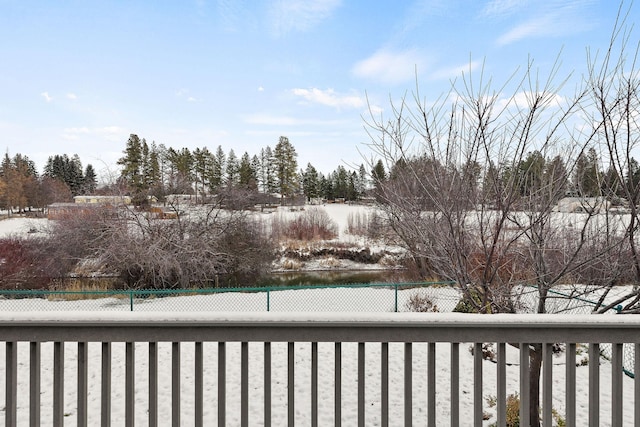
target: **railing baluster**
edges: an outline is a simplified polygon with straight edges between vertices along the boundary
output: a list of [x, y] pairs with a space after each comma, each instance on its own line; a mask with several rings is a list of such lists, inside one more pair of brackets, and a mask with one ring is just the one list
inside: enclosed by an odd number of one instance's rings
[[[112, 363], [111, 358], [111, 342], [103, 342], [101, 346], [101, 427], [107, 427], [111, 426], [111, 367]], [[151, 424], [150, 422], [150, 427], [155, 427]]]
[[135, 411], [135, 342], [126, 342], [125, 347], [125, 425], [133, 427], [134, 425]]
[[87, 419], [88, 383], [87, 385], [88, 377], [88, 344], [85, 342], [78, 342], [77, 347], [77, 423], [78, 427], [87, 425]]
[[600, 355], [599, 344], [591, 343], [589, 345], [589, 427], [599, 427], [599, 383], [599, 369]]
[[497, 427], [506, 427], [506, 350], [505, 343], [498, 343], [497, 346]]
[[450, 373], [451, 377], [451, 394], [450, 398], [451, 404], [451, 427], [459, 427], [459, 343], [451, 343]]
[[54, 370], [53, 377], [54, 375], [53, 384], [53, 426], [63, 426], [64, 408], [64, 342], [54, 342]]
[[388, 368], [389, 356], [388, 352], [390, 347], [386, 341], [381, 344], [381, 427], [388, 427], [389, 423], [389, 373]]
[[219, 342], [218, 345], [218, 426], [226, 426], [226, 351], [225, 342]]
[[196, 427], [202, 427], [204, 422], [203, 415], [203, 380], [204, 376], [203, 361], [203, 343], [199, 341], [195, 343], [194, 358], [194, 411], [194, 423]]
[[318, 427], [318, 342], [312, 342], [311, 351], [311, 421], [312, 427]]
[[612, 358], [611, 363], [612, 385], [612, 391], [611, 400], [612, 404], [611, 413], [611, 417], [612, 427], [621, 427], [623, 423], [623, 366], [622, 359], [623, 347], [621, 343], [612, 343]]
[[172, 376], [171, 374], [172, 392], [171, 405], [172, 409], [172, 425], [175, 427], [180, 427], [181, 406], [180, 404], [181, 398], [180, 394], [181, 384], [181, 346], [180, 342], [172, 342]]
[[566, 427], [576, 427], [576, 343], [568, 343], [566, 349], [566, 395]]
[[474, 403], [473, 416], [474, 422], [474, 426], [481, 427], [483, 422], [483, 401], [482, 390], [483, 386], [482, 375], [482, 364], [483, 360], [482, 349], [482, 343], [474, 343], [474, 395], [473, 399]]
[[336, 427], [341, 427], [341, 411], [342, 405], [341, 396], [342, 386], [341, 382], [342, 376], [342, 356], [341, 345], [340, 341], [335, 343], [334, 358], [334, 423]]
[[635, 404], [634, 409], [634, 421], [636, 427], [640, 427], [640, 343], [635, 343], [634, 346], [634, 400]]
[[14, 426], [17, 424], [17, 342], [5, 342], [6, 371], [5, 378], [6, 383], [5, 394], [5, 423], [7, 427]]
[[405, 426], [413, 426], [412, 417], [412, 348], [412, 343], [405, 343], [404, 350], [405, 357], [404, 360], [404, 422]]
[[288, 342], [288, 352], [287, 350], [288, 357], [287, 367], [288, 375], [288, 389], [288, 396], [287, 400], [288, 404], [288, 426], [293, 427], [295, 424], [295, 342]]
[[428, 350], [427, 365], [427, 425], [431, 427], [436, 427], [436, 343], [430, 341], [427, 346]]
[[41, 380], [41, 346], [40, 342], [31, 342], [30, 345], [30, 415], [29, 420], [32, 427], [40, 426], [40, 402]]
[[271, 342], [265, 342], [264, 345], [264, 423], [265, 427], [270, 427], [271, 425], [271, 357]]
[[240, 415], [241, 419], [241, 427], [248, 427], [249, 423], [248, 417], [249, 413], [249, 373], [248, 342], [241, 342], [241, 374], [240, 378], [241, 392], [241, 411]]
[[357, 411], [358, 427], [365, 427], [365, 343], [361, 342], [358, 343], [357, 376], [358, 389], [357, 398]]
[[520, 369], [519, 375], [520, 387], [520, 395], [519, 416], [524, 426], [529, 425], [530, 415], [529, 407], [530, 399], [530, 390], [529, 386], [530, 380], [529, 374], [530, 358], [530, 349], [528, 343], [520, 343], [519, 347]]
[[552, 403], [553, 381], [552, 350], [552, 343], [543, 343], [543, 361], [542, 365], [543, 373], [543, 388], [542, 409], [543, 425], [548, 426], [552, 426]]
[[149, 381], [148, 399], [149, 401], [148, 405], [149, 409], [149, 427], [158, 427], [158, 346], [157, 342], [150, 342], [148, 345]]

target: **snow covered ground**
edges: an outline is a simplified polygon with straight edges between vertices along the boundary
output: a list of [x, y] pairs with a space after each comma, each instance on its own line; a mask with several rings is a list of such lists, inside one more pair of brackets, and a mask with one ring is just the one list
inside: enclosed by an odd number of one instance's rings
[[[314, 290], [289, 291], [272, 296], [272, 308], [278, 311], [391, 311], [392, 304], [388, 289], [359, 289], [347, 291], [331, 301]], [[200, 311], [218, 310], [263, 311], [265, 294], [235, 294], [213, 296], [172, 297], [146, 300], [135, 309], [165, 312], [187, 304], [191, 316]], [[35, 308], [30, 301], [0, 301], [0, 316], [11, 315], [9, 310], [65, 311], [74, 312], [85, 310], [118, 309], [129, 310], [128, 300], [110, 298], [89, 302], [38, 300]], [[310, 425], [310, 410], [311, 356], [309, 343], [297, 343], [296, 348], [296, 425]], [[333, 343], [319, 343], [319, 380], [320, 425], [333, 425]], [[366, 390], [367, 426], [380, 425], [380, 345], [372, 343], [366, 346]], [[273, 426], [286, 425], [286, 343], [273, 343], [272, 363]], [[343, 347], [343, 426], [353, 426], [356, 418], [357, 362], [357, 344], [345, 343]], [[402, 344], [390, 344], [390, 425], [403, 425], [403, 397], [404, 354]], [[240, 344], [230, 342], [227, 347], [227, 426], [240, 425]], [[261, 343], [250, 343], [250, 425], [262, 425], [262, 383], [263, 355]], [[418, 426], [426, 415], [426, 347], [416, 343], [413, 354], [413, 420]], [[217, 346], [213, 343], [205, 343], [205, 425], [215, 426], [217, 413]], [[194, 409], [194, 351], [192, 342], [182, 345], [182, 389], [181, 412], [183, 425], [192, 425]], [[437, 417], [441, 426], [449, 425], [449, 344], [437, 344]], [[112, 379], [113, 425], [122, 425], [124, 418], [124, 344], [116, 343], [113, 347]], [[161, 343], [159, 351], [159, 404], [161, 425], [167, 425], [170, 419], [171, 371], [170, 367], [171, 347], [170, 343]], [[146, 426], [148, 374], [146, 369], [147, 343], [137, 343], [136, 348], [136, 424]], [[89, 351], [89, 425], [98, 425], [100, 410], [100, 349], [98, 343], [90, 343]], [[65, 425], [74, 426], [76, 422], [76, 397], [75, 388], [76, 344], [68, 343], [65, 347]], [[45, 342], [42, 348], [42, 425], [52, 425], [53, 359], [53, 345]], [[18, 397], [19, 425], [28, 425], [28, 343], [19, 343], [19, 388]], [[577, 425], [586, 425], [588, 413], [588, 366], [578, 366], [577, 371]], [[48, 220], [15, 218], [0, 221], [0, 237], [16, 234], [29, 235], [29, 231], [45, 226]], [[560, 414], [564, 414], [565, 359], [563, 355], [553, 359], [554, 407]], [[601, 426], [608, 426], [611, 404], [610, 363], [601, 360]], [[463, 375], [460, 383], [462, 425], [470, 425], [473, 401], [471, 375]], [[347, 241], [354, 238], [345, 233], [348, 215], [355, 208], [347, 205], [328, 205], [324, 207], [337, 224], [341, 233], [338, 240]], [[507, 393], [515, 393], [518, 389], [518, 351], [508, 346]], [[490, 400], [495, 394], [496, 364], [485, 360], [483, 367], [484, 387], [483, 396]], [[624, 376], [625, 420], [633, 420], [633, 380]], [[473, 361], [468, 344], [460, 347], [460, 371], [465, 374], [473, 371]], [[445, 296], [443, 292], [429, 296], [443, 308], [453, 296]], [[5, 360], [5, 346], [0, 344], [0, 377], [4, 382]], [[486, 404], [484, 409], [490, 416], [485, 425], [495, 422], [495, 409]], [[4, 402], [5, 388], [0, 386], [0, 402]], [[576, 363], [580, 364], [585, 357], [584, 353], [578, 355]], [[4, 423], [4, 410], [0, 409], [0, 424]], [[357, 299], [359, 309], [349, 305]], [[407, 293], [400, 299], [406, 303]], [[297, 215], [294, 211], [283, 215]]]
[[[296, 425], [310, 425], [311, 374], [311, 352], [309, 343], [296, 343], [295, 352], [296, 376], [295, 384], [296, 402]], [[272, 366], [273, 426], [286, 425], [287, 409], [287, 343], [273, 343], [272, 348]], [[320, 425], [333, 425], [334, 356], [332, 343], [319, 343], [319, 399]], [[342, 421], [345, 426], [354, 426], [357, 410], [357, 344], [345, 343], [342, 350], [343, 370], [342, 386], [343, 404]], [[366, 426], [380, 426], [380, 344], [366, 343]], [[404, 350], [402, 344], [390, 344], [389, 361], [391, 426], [403, 425]], [[262, 426], [263, 406], [263, 349], [261, 343], [249, 343], [250, 426]], [[227, 426], [240, 426], [240, 344], [227, 343]], [[192, 425], [194, 414], [194, 343], [183, 343], [181, 355], [181, 425]], [[413, 425], [423, 425], [426, 414], [426, 344], [415, 344], [413, 352]], [[450, 414], [449, 398], [450, 345], [441, 342], [437, 346], [437, 425], [447, 426]], [[204, 391], [205, 405], [205, 425], [215, 427], [217, 414], [217, 347], [215, 343], [205, 343]], [[460, 406], [462, 425], [471, 425], [470, 417], [473, 407], [473, 361], [469, 344], [460, 344]], [[148, 343], [136, 343], [136, 424], [145, 426], [148, 407]], [[112, 371], [112, 425], [122, 425], [124, 418], [124, 343], [115, 343], [113, 347]], [[167, 425], [171, 415], [171, 343], [160, 343], [159, 348], [159, 405], [161, 425]], [[76, 345], [68, 342], [65, 346], [65, 426], [76, 426]], [[51, 425], [53, 398], [53, 345], [45, 342], [42, 347], [41, 391], [42, 425]], [[100, 377], [101, 355], [99, 343], [89, 343], [89, 425], [98, 425], [100, 413]], [[188, 312], [172, 312], [173, 298], [153, 299], [145, 302], [145, 310], [154, 311], [178, 318], [197, 319], [211, 309], [211, 297], [175, 297], [175, 299], [191, 299], [193, 309]], [[28, 343], [19, 343], [18, 372], [19, 383], [18, 398], [19, 425], [27, 425], [29, 353]], [[583, 361], [589, 361], [583, 347], [577, 356], [577, 425], [586, 425], [588, 414], [588, 366], [582, 366]], [[600, 365], [601, 409], [601, 426], [609, 425], [611, 403], [610, 363], [603, 358]], [[495, 422], [495, 408], [487, 404], [496, 393], [496, 364], [486, 360], [483, 364], [483, 396], [486, 400], [485, 410], [490, 417], [484, 425]], [[554, 407], [560, 414], [564, 414], [565, 358], [563, 354], [553, 359]], [[518, 392], [518, 351], [507, 345], [507, 393]], [[65, 302], [66, 313], [74, 313], [81, 318], [87, 316], [126, 318], [137, 313], [119, 313], [81, 314], [77, 309], [83, 301]], [[633, 380], [624, 376], [625, 420], [633, 420]], [[285, 291], [294, 307], [303, 307], [312, 298], [308, 291]], [[228, 307], [243, 307], [243, 294], [235, 293], [224, 296]], [[362, 289], [357, 298], [375, 308], [377, 293]], [[0, 344], [0, 378], [4, 378], [5, 346]], [[6, 319], [16, 315], [2, 308], [0, 316]], [[47, 308], [43, 308], [26, 316], [39, 318]], [[220, 318], [233, 318], [238, 314], [221, 312]], [[293, 311], [290, 315], [305, 318], [305, 311]], [[5, 388], [0, 389], [0, 402], [4, 401]], [[60, 301], [44, 301], [43, 304], [58, 305]], [[377, 316], [369, 312], [351, 316]], [[0, 426], [4, 421], [4, 411], [0, 411]], [[325, 313], [328, 319], [334, 318], [336, 313]], [[266, 316], [282, 316], [277, 313], [267, 313]]]

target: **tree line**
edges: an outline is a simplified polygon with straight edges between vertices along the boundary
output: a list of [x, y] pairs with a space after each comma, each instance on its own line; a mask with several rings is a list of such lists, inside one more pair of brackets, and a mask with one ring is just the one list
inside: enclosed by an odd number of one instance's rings
[[84, 169], [78, 156], [56, 155], [49, 157], [44, 167], [43, 174], [39, 175], [34, 162], [25, 155], [19, 153], [11, 157], [7, 151], [0, 165], [0, 209], [8, 211], [10, 214], [17, 210], [18, 212], [33, 209], [41, 209], [55, 202], [67, 202], [72, 201], [72, 196], [95, 193], [97, 186], [97, 175], [92, 165], [88, 164]]
[[325, 176], [309, 162], [304, 170], [298, 168], [296, 149], [286, 136], [281, 136], [273, 149], [268, 145], [252, 156], [246, 151], [239, 157], [232, 148], [226, 153], [220, 145], [213, 152], [206, 147], [190, 150], [186, 148], [177, 149], [153, 142], [149, 143], [144, 139], [133, 133], [128, 140], [122, 157], [118, 160], [121, 170], [118, 182], [134, 199], [137, 204], [145, 203], [151, 196], [160, 201], [170, 194], [191, 194], [202, 202], [209, 200], [211, 196], [241, 191], [265, 195], [279, 194], [282, 201], [303, 195], [308, 201], [315, 199], [343, 199], [347, 201], [358, 200], [366, 194], [369, 184], [368, 173], [362, 164], [357, 171], [348, 171], [343, 165]]
[[356, 201], [367, 195], [373, 182], [369, 177], [376, 171], [368, 171], [362, 163], [356, 172], [341, 165], [326, 175], [319, 171], [309, 162], [305, 169], [298, 169], [297, 151], [287, 137], [281, 136], [273, 149], [268, 145], [252, 156], [246, 151], [239, 157], [232, 148], [226, 153], [220, 145], [214, 152], [205, 147], [193, 149], [167, 147], [163, 144], [149, 143], [135, 134], [131, 134], [125, 145], [122, 156], [117, 163], [120, 168], [116, 178], [99, 185], [96, 171], [90, 163], [84, 168], [78, 155], [63, 154], [50, 156], [44, 166], [42, 175], [38, 174], [35, 163], [21, 152], [11, 157], [7, 151], [0, 167], [0, 209], [10, 212], [44, 208], [53, 202], [71, 202], [74, 196], [96, 194], [131, 195], [136, 205], [148, 204], [150, 200], [164, 201], [168, 194], [192, 194], [197, 202], [208, 202], [213, 195], [222, 195], [231, 200], [233, 195], [250, 203], [269, 200], [264, 195], [280, 195], [280, 201], [303, 197], [308, 201], [323, 199], [332, 200]]

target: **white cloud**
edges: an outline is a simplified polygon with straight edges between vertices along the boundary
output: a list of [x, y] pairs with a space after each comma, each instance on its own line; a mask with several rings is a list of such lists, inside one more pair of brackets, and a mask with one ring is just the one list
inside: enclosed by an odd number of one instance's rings
[[324, 20], [331, 16], [334, 10], [340, 6], [342, 0], [274, 0], [271, 5], [269, 12], [269, 16], [273, 32], [277, 35], [282, 35], [294, 31], [306, 31], [314, 27]]
[[332, 89], [323, 90], [315, 88], [307, 89], [296, 88], [292, 90], [293, 94], [302, 98], [309, 102], [337, 108], [359, 108], [365, 105], [366, 101], [363, 97], [356, 95], [342, 95], [338, 94]]
[[261, 86], [259, 86], [257, 90], [260, 92], [263, 92], [265, 89]]
[[527, 19], [514, 27], [498, 38], [497, 43], [500, 45], [505, 45], [530, 37], [557, 37], [580, 33], [589, 30], [593, 24], [585, 17], [584, 12], [592, 2], [592, 0], [554, 0], [547, 3], [544, 8], [536, 7], [527, 8], [526, 12]]
[[511, 14], [519, 10], [528, 3], [528, 0], [491, 0], [486, 4], [481, 13], [481, 16], [485, 16], [489, 17], [494, 16], [503, 16]]
[[534, 99], [543, 96], [542, 104], [537, 107], [541, 108], [550, 107], [559, 107], [566, 101], [560, 94], [525, 91], [517, 93], [510, 97], [498, 100], [498, 106], [502, 108], [516, 108], [526, 110], [530, 108]]
[[553, 35], [559, 31], [556, 25], [552, 20], [550, 16], [542, 16], [533, 18], [513, 28], [509, 31], [498, 38], [497, 43], [500, 45], [506, 45], [528, 37], [534, 36], [539, 37]]
[[387, 50], [379, 50], [370, 57], [355, 64], [352, 71], [356, 76], [393, 84], [401, 83], [415, 78], [416, 70], [420, 70], [426, 68], [427, 62], [423, 54], [415, 49], [411, 49], [400, 52], [394, 52]]
[[40, 94], [45, 100], [46, 102], [50, 102], [54, 99], [48, 94], [49, 93], [45, 91]]
[[67, 99], [72, 100], [77, 100], [77, 95], [73, 93], [69, 93], [66, 95]]

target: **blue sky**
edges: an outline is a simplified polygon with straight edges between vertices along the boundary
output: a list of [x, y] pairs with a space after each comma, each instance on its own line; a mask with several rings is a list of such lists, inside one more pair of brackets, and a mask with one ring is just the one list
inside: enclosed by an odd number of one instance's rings
[[[544, 74], [562, 49], [562, 75], [573, 71], [576, 84], [586, 67], [586, 49], [605, 49], [620, 4], [607, 0], [415, 0], [308, 0], [58, 1], [0, 0], [0, 146], [11, 153], [27, 154], [41, 169], [49, 155], [78, 153], [84, 165], [91, 163], [100, 173], [117, 172], [116, 160], [120, 157], [130, 133], [176, 148], [217, 147], [253, 155], [268, 144], [273, 148], [281, 135], [287, 135], [297, 150], [300, 167], [310, 162], [325, 174], [340, 165], [361, 164], [369, 155], [363, 117], [367, 115], [367, 99], [376, 112], [388, 111], [390, 98], [396, 99], [415, 88], [416, 72], [422, 95], [434, 99], [449, 88], [450, 81], [464, 72], [479, 73], [484, 62], [484, 74], [493, 78], [497, 88], [519, 66], [524, 68], [530, 56]], [[637, 5], [631, 9], [630, 23], [640, 22]]]

